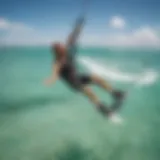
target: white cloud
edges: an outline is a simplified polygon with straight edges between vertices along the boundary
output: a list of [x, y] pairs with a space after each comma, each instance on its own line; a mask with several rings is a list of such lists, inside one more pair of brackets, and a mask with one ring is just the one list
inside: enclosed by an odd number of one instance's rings
[[12, 22], [6, 19], [2, 18], [0, 18], [0, 30], [10, 31], [14, 30], [13, 31], [17, 30], [18, 31], [33, 31], [33, 28], [30, 27], [22, 23], [16, 22]]
[[0, 30], [3, 29], [8, 29], [10, 25], [10, 23], [6, 20], [2, 18], [0, 18]]
[[[137, 29], [135, 29], [130, 32], [125, 32], [125, 30], [121, 30], [115, 33], [116, 32], [112, 32], [106, 33], [108, 32], [94, 33], [86, 34], [81, 37], [81, 40], [82, 44], [89, 45], [111, 46], [138, 47], [160, 47], [160, 38], [158, 35], [157, 30], [156, 30], [151, 27], [147, 26], [144, 26]], [[0, 18], [0, 32], [2, 29], [3, 33], [0, 37], [0, 42], [1, 44], [12, 45], [46, 45], [51, 43], [51, 42], [59, 40], [63, 42], [65, 41], [67, 35], [68, 35], [65, 31], [61, 32], [57, 31], [39, 31], [22, 23], [16, 22], [11, 22], [2, 18]], [[123, 25], [124, 26], [125, 22]]]
[[6, 19], [2, 18], [0, 18], [0, 33], [2, 33], [0, 36], [0, 44], [3, 45], [49, 45], [54, 41], [60, 41], [64, 42], [66, 37], [64, 31], [58, 32], [57, 30], [53, 32], [54, 31], [40, 31], [37, 29], [29, 26], [23, 23], [17, 22], [12, 22]]
[[158, 41], [159, 43], [159, 37], [157, 35], [156, 31], [153, 29], [149, 27], [145, 27], [141, 28], [133, 32], [133, 35], [132, 35], [135, 40], [139, 40], [139, 42], [144, 41], [142, 42], [149, 43], [155, 43], [155, 45]]
[[116, 33], [111, 33], [98, 35], [98, 34], [93, 36], [93, 35], [84, 36], [83, 39], [83, 44], [93, 45], [110, 46], [115, 46], [132, 47], [160, 47], [160, 38], [157, 33], [153, 28], [149, 27], [143, 27], [136, 29], [129, 33], [124, 32]]
[[114, 34], [109, 36], [109, 37], [104, 39], [106, 39], [106, 44], [110, 45], [119, 46], [130, 46], [149, 47], [156, 47], [160, 46], [160, 38], [157, 34], [155, 30], [150, 27], [142, 27], [140, 28], [135, 30], [129, 33], [121, 33], [114, 35]]
[[114, 28], [121, 29], [123, 29], [124, 28], [126, 24], [125, 20], [121, 17], [117, 16], [114, 16], [110, 19], [109, 24], [110, 26]]
[[35, 43], [39, 43], [37, 42], [40, 41], [40, 37], [42, 37], [36, 33], [36, 30], [29, 26], [25, 24], [17, 22], [12, 22], [6, 19], [2, 18], [0, 18], [0, 29], [1, 33], [4, 33], [0, 36], [0, 40], [1, 44], [10, 45], [32, 45], [35, 41]]

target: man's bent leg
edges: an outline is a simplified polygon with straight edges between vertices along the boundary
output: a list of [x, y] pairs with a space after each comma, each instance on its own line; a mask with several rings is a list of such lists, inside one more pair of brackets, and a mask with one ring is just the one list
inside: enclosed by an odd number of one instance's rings
[[98, 98], [91, 89], [92, 88], [90, 88], [86, 86], [84, 87], [83, 87], [81, 91], [82, 91], [82, 93], [88, 97], [90, 99], [93, 104], [95, 104], [97, 109], [103, 114], [107, 116], [110, 112], [111, 114], [111, 110], [109, 108], [102, 104]]
[[107, 82], [105, 82], [107, 81], [102, 78], [96, 75], [92, 75], [91, 78], [93, 82], [94, 83], [98, 85], [102, 88], [111, 93], [113, 92], [113, 89], [111, 85]]
[[109, 92], [111, 94], [117, 99], [122, 98], [123, 97], [123, 93], [120, 91], [114, 90], [111, 85], [102, 78], [96, 75], [92, 75], [91, 78], [93, 83], [97, 84], [98, 85], [102, 88]]

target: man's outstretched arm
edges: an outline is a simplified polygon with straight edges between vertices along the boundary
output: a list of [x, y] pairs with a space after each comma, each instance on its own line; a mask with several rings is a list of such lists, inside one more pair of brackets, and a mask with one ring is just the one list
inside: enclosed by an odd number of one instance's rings
[[84, 16], [80, 17], [76, 20], [76, 22], [75, 26], [73, 30], [69, 36], [67, 40], [67, 48], [70, 48], [71, 46], [75, 46], [76, 43], [78, 39], [84, 24], [85, 20]]
[[59, 62], [55, 62], [57, 63], [53, 64], [52, 68], [52, 72], [51, 76], [47, 79], [45, 81], [46, 86], [47, 85], [51, 85], [51, 84], [56, 82], [58, 80], [59, 76], [60, 68], [61, 68], [61, 64]]

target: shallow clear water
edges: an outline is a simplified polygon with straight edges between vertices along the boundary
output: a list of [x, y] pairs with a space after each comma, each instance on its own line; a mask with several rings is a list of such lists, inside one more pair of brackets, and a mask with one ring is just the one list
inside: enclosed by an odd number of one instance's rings
[[[122, 89], [130, 89], [130, 93], [120, 113], [124, 120], [123, 125], [117, 125], [113, 124], [99, 114], [91, 103], [84, 97], [81, 94], [75, 93], [60, 81], [54, 86], [48, 87], [44, 86], [43, 82], [46, 77], [48, 77], [51, 71], [51, 63], [52, 61], [49, 48], [35, 47], [26, 48], [16, 48], [1, 48], [0, 53], [0, 109], [0, 159], [3, 160], [107, 160], [159, 160], [160, 154], [160, 101], [159, 97], [160, 93], [159, 68], [160, 56], [159, 51], [153, 50], [149, 51], [141, 50], [122, 50], [95, 48], [81, 49], [78, 54], [80, 60], [90, 58], [94, 64], [102, 65], [107, 72], [107, 76], [105, 75], [104, 71], [100, 71], [102, 77], [112, 76], [112, 80], [108, 79], [114, 87]], [[148, 69], [152, 70], [153, 81], [148, 81], [139, 85], [132, 81], [124, 80], [113, 76], [111, 73], [120, 76], [124, 76], [127, 72], [127, 76], [133, 77], [144, 72], [148, 73]], [[110, 102], [110, 95], [97, 87], [93, 88], [102, 101]], [[84, 63], [80, 67], [81, 71], [95, 71], [95, 68], [86, 69]], [[88, 60], [86, 65], [91, 65]]]

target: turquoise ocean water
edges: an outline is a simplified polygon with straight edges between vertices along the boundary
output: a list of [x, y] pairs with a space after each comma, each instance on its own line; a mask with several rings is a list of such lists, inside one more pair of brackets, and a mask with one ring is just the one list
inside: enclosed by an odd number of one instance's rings
[[[82, 95], [74, 92], [65, 85], [62, 81], [58, 81], [55, 86], [47, 87], [42, 82], [51, 74], [51, 68], [52, 58], [48, 47], [9, 47], [0, 49], [0, 142], [0, 160], [160, 160], [160, 82], [159, 78], [160, 68], [160, 51], [153, 49], [120, 49], [110, 48], [106, 49], [102, 48], [85, 48], [79, 50], [77, 62], [81, 72], [92, 72], [98, 74], [106, 79], [115, 87], [119, 89], [130, 90], [129, 95], [120, 113], [124, 120], [123, 125], [115, 125], [100, 115], [89, 101]], [[101, 100], [110, 103], [110, 95], [97, 87], [93, 86], [93, 88]]]

